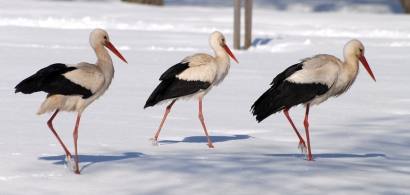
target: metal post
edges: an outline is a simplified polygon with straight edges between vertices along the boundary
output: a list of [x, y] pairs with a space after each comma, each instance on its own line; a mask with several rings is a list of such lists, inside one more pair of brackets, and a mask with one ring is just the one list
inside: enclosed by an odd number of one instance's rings
[[241, 0], [234, 0], [234, 31], [233, 35], [234, 43], [234, 49], [240, 49], [241, 29], [240, 27], [241, 19]]
[[247, 49], [251, 46], [252, 36], [252, 8], [253, 0], [245, 0], [245, 43], [244, 48]]

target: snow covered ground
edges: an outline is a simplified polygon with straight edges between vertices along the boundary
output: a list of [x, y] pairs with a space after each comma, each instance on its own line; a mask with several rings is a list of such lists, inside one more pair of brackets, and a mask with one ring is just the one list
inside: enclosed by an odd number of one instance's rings
[[[404, 15], [370, 14], [273, 12], [265, 9], [255, 9], [254, 14], [254, 37], [271, 40], [266, 44], [257, 46], [248, 51], [234, 51], [241, 64], [232, 64], [230, 73], [223, 83], [208, 94], [204, 101], [206, 121], [216, 148], [208, 149], [197, 116], [197, 103], [193, 101], [177, 101], [162, 133], [159, 147], [152, 146], [149, 140], [156, 129], [163, 114], [164, 105], [142, 110], [145, 100], [157, 84], [159, 75], [169, 67], [193, 52], [210, 52], [207, 41], [210, 31], [219, 30], [225, 33], [230, 44], [232, 39], [232, 9], [228, 7], [148, 7], [116, 2], [19, 1], [0, 1], [0, 107], [1, 111], [0, 162], [0, 194], [331, 194], [410, 194], [410, 188], [410, 93], [409, 82], [410, 18]], [[96, 27], [106, 28], [117, 46], [130, 64], [125, 64], [114, 58], [116, 74], [110, 90], [84, 112], [80, 134], [79, 144], [82, 175], [78, 176], [64, 168], [62, 150], [46, 126], [49, 115], [36, 116], [36, 112], [45, 95], [40, 93], [29, 95], [14, 94], [14, 87], [19, 81], [43, 67], [55, 62], [74, 63], [85, 61], [93, 62], [95, 58], [88, 44], [89, 31]], [[249, 113], [250, 105], [266, 89], [274, 76], [288, 66], [305, 57], [324, 52], [341, 56], [343, 44], [352, 38], [360, 38], [366, 46], [366, 56], [377, 78], [376, 84], [362, 69], [356, 82], [347, 94], [311, 109], [311, 136], [315, 161], [307, 163], [298, 152], [296, 137], [282, 114], [275, 115], [258, 125]], [[72, 132], [75, 116], [71, 113], [63, 113], [55, 121], [55, 126], [67, 144], [72, 148]], [[303, 107], [290, 110], [302, 131]]]

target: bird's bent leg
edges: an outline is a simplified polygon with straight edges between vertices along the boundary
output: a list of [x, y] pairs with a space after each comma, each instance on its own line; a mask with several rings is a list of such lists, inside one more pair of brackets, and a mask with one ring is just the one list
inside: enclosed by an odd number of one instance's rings
[[306, 152], [306, 146], [305, 142], [302, 137], [298, 131], [291, 118], [288, 112], [289, 110], [289, 108], [285, 108], [284, 111], [284, 113], [285, 115], [292, 127], [299, 139], [299, 143], [298, 147], [303, 151], [301, 152]]
[[52, 123], [54, 118], [55, 118], [59, 111], [58, 108], [47, 122], [47, 124], [50, 129], [57, 139], [60, 144], [63, 148], [66, 154], [67, 159], [68, 158], [71, 158], [71, 154], [59, 136], [54, 128]]
[[172, 107], [176, 101], [176, 99], [174, 100], [167, 106], [164, 114], [159, 127], [153, 139], [154, 142], [157, 142], [160, 132], [163, 126], [168, 115], [171, 110]]
[[208, 141], [208, 147], [210, 148], [214, 148], [214, 147], [210, 138], [208, 134], [207, 129], [205, 124], [203, 115], [202, 110], [202, 98], [199, 98], [199, 103], [198, 101], [199, 105], [198, 103], [199, 109], [198, 116], [203, 128]]
[[76, 157], [75, 162], [76, 166], [75, 167], [75, 172], [76, 174], [80, 174], [79, 168], [79, 164], [78, 149], [78, 144], [77, 146], [78, 140], [78, 131], [81, 115], [82, 114], [78, 114], [77, 117], [75, 127], [73, 133], [74, 142], [75, 152], [75, 159]]
[[306, 106], [306, 110], [304, 122], [304, 125], [306, 133], [307, 142], [308, 152], [307, 159], [308, 161], [312, 161], [313, 159], [311, 151], [310, 139], [309, 134], [309, 124], [308, 120], [309, 110], [310, 104], [307, 104]]

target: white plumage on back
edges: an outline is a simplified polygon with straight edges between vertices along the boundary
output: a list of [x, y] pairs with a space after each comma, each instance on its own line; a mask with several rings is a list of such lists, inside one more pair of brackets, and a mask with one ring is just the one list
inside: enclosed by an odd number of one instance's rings
[[304, 59], [302, 62], [303, 64], [303, 69], [296, 72], [286, 79], [287, 80], [296, 83], [318, 83], [328, 85], [326, 86], [331, 87], [336, 80], [337, 80], [338, 74], [340, 68], [341, 62], [334, 57], [329, 55], [325, 55], [317, 55], [311, 58]]
[[104, 85], [105, 80], [104, 75], [101, 70], [100, 68], [95, 65], [84, 62], [82, 62], [75, 66], [75, 67], [79, 68], [77, 69], [63, 74], [67, 79], [92, 91], [94, 93], [93, 94], [100, 90]]
[[218, 65], [216, 61], [215, 62], [215, 58], [207, 54], [201, 53], [200, 54], [196, 54], [191, 56], [189, 56], [184, 59], [183, 59], [181, 63], [188, 63], [189, 68], [177, 75], [177, 79], [178, 78], [182, 80], [193, 81], [200, 81], [213, 83], [215, 79]]

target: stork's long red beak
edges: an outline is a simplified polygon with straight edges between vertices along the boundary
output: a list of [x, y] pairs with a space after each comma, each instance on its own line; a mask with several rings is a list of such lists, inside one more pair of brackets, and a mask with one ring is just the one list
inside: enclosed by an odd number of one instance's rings
[[126, 63], [128, 63], [126, 60], [121, 54], [114, 46], [111, 42], [107, 41], [106, 40], [106, 44], [105, 46], [109, 49], [118, 57], [123, 61]]
[[376, 79], [368, 63], [367, 62], [366, 57], [365, 59], [364, 55], [361, 55], [359, 58], [359, 59], [367, 71], [374, 81], [376, 81]]
[[235, 62], [239, 64], [238, 60], [236, 58], [229, 48], [226, 44], [222, 44], [224, 45], [222, 46], [228, 54]]

